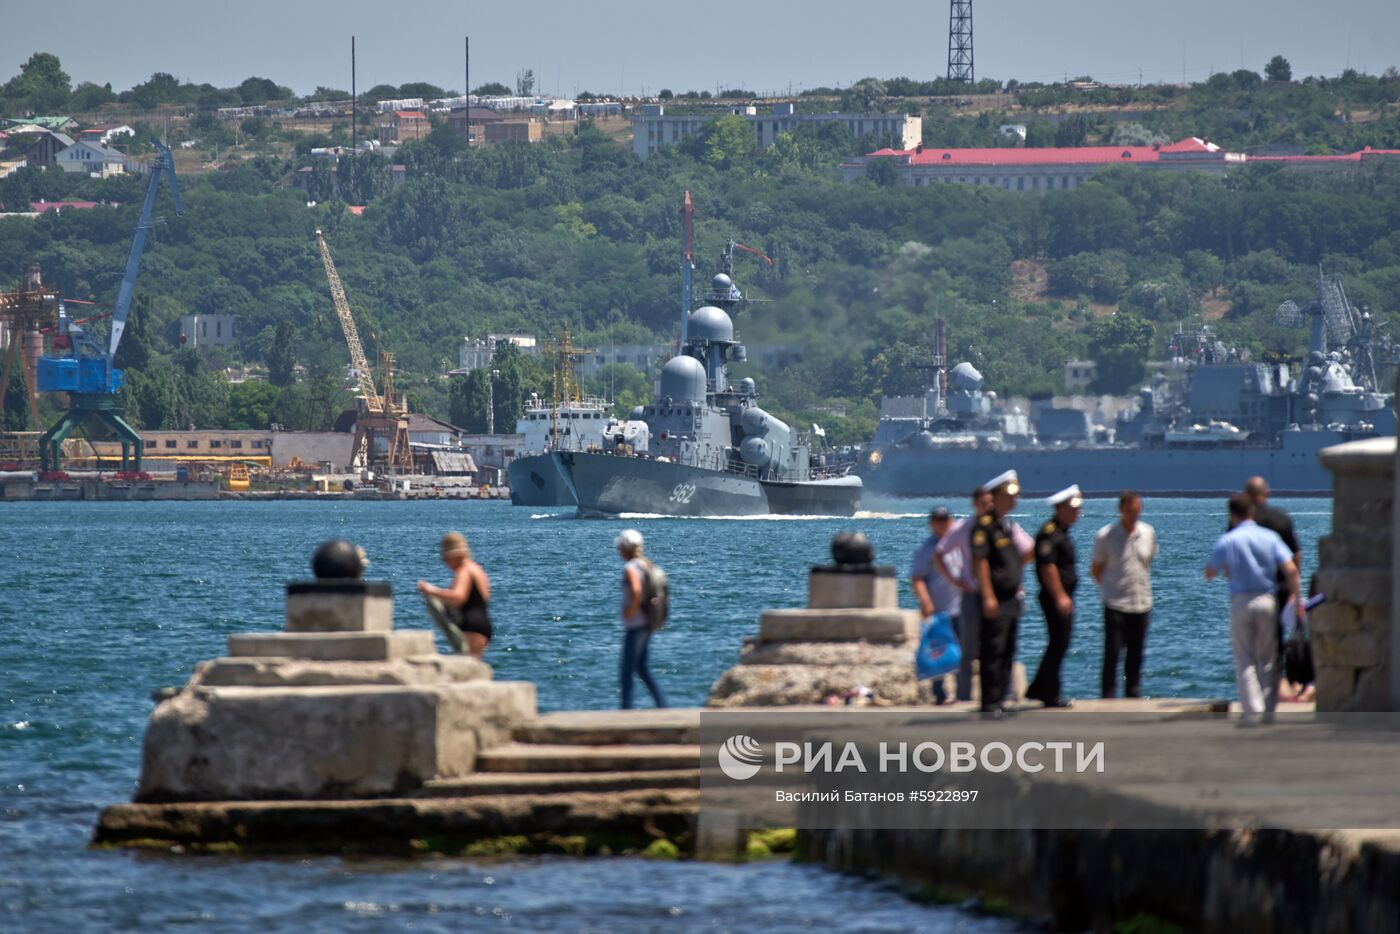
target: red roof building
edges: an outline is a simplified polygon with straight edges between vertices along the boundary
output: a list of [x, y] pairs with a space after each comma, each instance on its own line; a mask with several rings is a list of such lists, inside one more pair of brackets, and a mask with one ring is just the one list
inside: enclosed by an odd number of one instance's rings
[[1009, 190], [1058, 190], [1075, 188], [1084, 183], [1094, 170], [1113, 165], [1143, 165], [1159, 169], [1207, 171], [1218, 175], [1248, 162], [1273, 162], [1299, 166], [1314, 165], [1361, 164], [1373, 159], [1400, 157], [1400, 151], [1365, 150], [1352, 154], [1332, 156], [1253, 156], [1227, 151], [1205, 139], [1189, 137], [1173, 143], [1148, 146], [1128, 146], [944, 149], [922, 146], [907, 150], [883, 149], [841, 164], [842, 178], [848, 182], [863, 177], [872, 159], [893, 159], [904, 182], [911, 185], [952, 184], [989, 185]]
[[61, 212], [65, 210], [81, 210], [92, 209], [100, 206], [98, 202], [84, 201], [39, 201], [30, 203], [30, 211], [34, 213], [44, 213], [50, 211]]
[[413, 110], [399, 110], [392, 113], [386, 121], [380, 123], [378, 129], [381, 144], [386, 145], [418, 139], [427, 136], [431, 129], [431, 123], [421, 111]]

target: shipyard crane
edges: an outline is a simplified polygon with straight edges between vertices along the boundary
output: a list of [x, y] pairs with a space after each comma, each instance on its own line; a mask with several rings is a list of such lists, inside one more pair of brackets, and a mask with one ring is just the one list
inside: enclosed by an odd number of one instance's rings
[[357, 381], [359, 406], [352, 445], [351, 467], [366, 467], [381, 464], [391, 468], [412, 470], [412, 457], [409, 440], [406, 402], [395, 396], [393, 389], [393, 355], [381, 352], [381, 367], [384, 371], [385, 392], [381, 395], [374, 383], [372, 375], [345, 292], [322, 231], [317, 229], [315, 235], [333, 302], [350, 354], [352, 368]]
[[43, 353], [43, 335], [57, 320], [61, 297], [58, 290], [43, 284], [39, 264], [31, 263], [26, 266], [18, 290], [0, 293], [0, 347], [5, 347], [3, 364], [0, 368], [0, 410], [3, 410], [12, 372], [19, 365], [32, 418], [36, 424], [41, 422], [36, 393], [38, 359]]
[[53, 349], [67, 351], [38, 358], [37, 390], [68, 393], [68, 409], [40, 439], [41, 469], [46, 472], [60, 470], [62, 445], [70, 433], [92, 417], [107, 425], [122, 445], [122, 471], [141, 471], [144, 445], [141, 435], [121, 417], [119, 391], [124, 384], [124, 373], [113, 364], [129, 316], [134, 288], [147, 238], [154, 223], [152, 213], [162, 177], [167, 177], [177, 217], [183, 215], [171, 151], [159, 141], [153, 141], [157, 154], [113, 310], [107, 348], [77, 319], [68, 317], [60, 300], [56, 336], [51, 342]]

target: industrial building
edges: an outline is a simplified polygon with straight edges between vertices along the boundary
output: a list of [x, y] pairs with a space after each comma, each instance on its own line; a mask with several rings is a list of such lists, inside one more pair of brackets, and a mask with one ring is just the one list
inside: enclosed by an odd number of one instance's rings
[[758, 107], [749, 105], [731, 108], [726, 112], [666, 114], [664, 104], [648, 104], [632, 119], [634, 153], [642, 160], [660, 149], [699, 133], [706, 123], [728, 114], [741, 116], [753, 126], [757, 145], [762, 149], [771, 146], [779, 135], [802, 126], [819, 126], [826, 123], [843, 123], [856, 139], [871, 135], [898, 140], [904, 149], [911, 149], [920, 143], [922, 136], [922, 117], [900, 113], [892, 114], [797, 113], [793, 102], [774, 103], [769, 113], [759, 113]]

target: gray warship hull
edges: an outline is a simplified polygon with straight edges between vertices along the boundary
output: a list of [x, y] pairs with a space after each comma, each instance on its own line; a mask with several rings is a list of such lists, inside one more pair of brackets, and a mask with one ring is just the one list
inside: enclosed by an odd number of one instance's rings
[[1275, 447], [1159, 448], [1113, 445], [1058, 448], [1036, 447], [993, 449], [915, 449], [892, 447], [878, 451], [878, 461], [867, 454], [859, 470], [869, 492], [901, 497], [964, 496], [986, 479], [1008, 469], [1015, 468], [1026, 495], [1047, 495], [1076, 482], [1087, 496], [1111, 496], [1129, 488], [1146, 495], [1204, 496], [1223, 495], [1238, 491], [1247, 477], [1263, 475], [1275, 495], [1318, 496], [1332, 495], [1332, 478], [1317, 456], [1324, 447], [1367, 436], [1341, 431], [1312, 431], [1286, 433], [1283, 445]]
[[856, 476], [795, 482], [772, 481], [656, 459], [596, 453], [558, 452], [552, 454], [578, 505], [580, 516], [615, 516], [623, 514], [647, 514], [687, 517], [714, 517], [771, 515], [852, 516], [858, 507], [863, 486]]
[[556, 461], [547, 453], [527, 455], [514, 459], [509, 466], [508, 475], [511, 503], [518, 506], [547, 507], [576, 506], [577, 502]]

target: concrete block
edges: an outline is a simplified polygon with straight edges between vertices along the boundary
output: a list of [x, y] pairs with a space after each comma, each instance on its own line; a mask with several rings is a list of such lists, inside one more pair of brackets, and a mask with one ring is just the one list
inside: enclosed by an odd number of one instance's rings
[[1364, 568], [1388, 568], [1392, 552], [1389, 536], [1367, 536], [1334, 534], [1318, 539], [1318, 563], [1322, 568], [1340, 569], [1345, 567]]
[[896, 609], [898, 605], [898, 580], [892, 575], [841, 573], [833, 573], [814, 570], [809, 576], [808, 609], [858, 608], [863, 609]]
[[1392, 576], [1389, 565], [1381, 567], [1364, 568], [1346, 567], [1321, 567], [1317, 573], [1317, 590], [1328, 595], [1329, 600], [1340, 600], [1359, 605], [1391, 605]]
[[272, 657], [329, 661], [387, 661], [414, 656], [435, 654], [434, 633], [428, 630], [404, 630], [391, 632], [270, 633], [231, 634], [228, 641], [230, 657]]
[[1334, 712], [1351, 710], [1352, 698], [1356, 684], [1356, 671], [1353, 667], [1327, 664], [1315, 658], [1315, 673], [1316, 709], [1320, 712]]
[[295, 687], [300, 686], [445, 684], [491, 680], [492, 668], [480, 660], [469, 656], [433, 654], [382, 662], [344, 661], [314, 661], [298, 659], [249, 657], [216, 659], [199, 664], [191, 681], [192, 686]]
[[355, 588], [334, 589], [328, 586], [294, 585], [288, 587], [285, 606], [285, 628], [287, 632], [386, 632], [393, 629], [393, 601], [385, 586], [383, 591], [355, 592]]
[[881, 665], [912, 666], [914, 646], [906, 643], [894, 644], [862, 642], [766, 642], [753, 644], [740, 654], [739, 665], [801, 665], [839, 667]]
[[1312, 636], [1315, 662], [1346, 668], [1371, 668], [1388, 656], [1389, 644], [1388, 634], [1377, 631], [1354, 631], [1342, 633], [1314, 630]]
[[1342, 633], [1358, 631], [1361, 627], [1361, 607], [1344, 601], [1330, 600], [1313, 609], [1308, 615], [1309, 630], [1314, 634], [1325, 633]]
[[918, 640], [920, 619], [917, 612], [892, 609], [831, 609], [819, 610], [785, 609], [763, 611], [760, 617], [759, 642], [853, 642], [900, 643]]
[[415, 790], [431, 779], [459, 777], [471, 772], [478, 750], [503, 741], [514, 727], [534, 718], [535, 688], [527, 683], [482, 681], [456, 685], [283, 688], [210, 687], [188, 689], [155, 708], [143, 744], [142, 770], [136, 800], [146, 801], [355, 798], [393, 795]]

